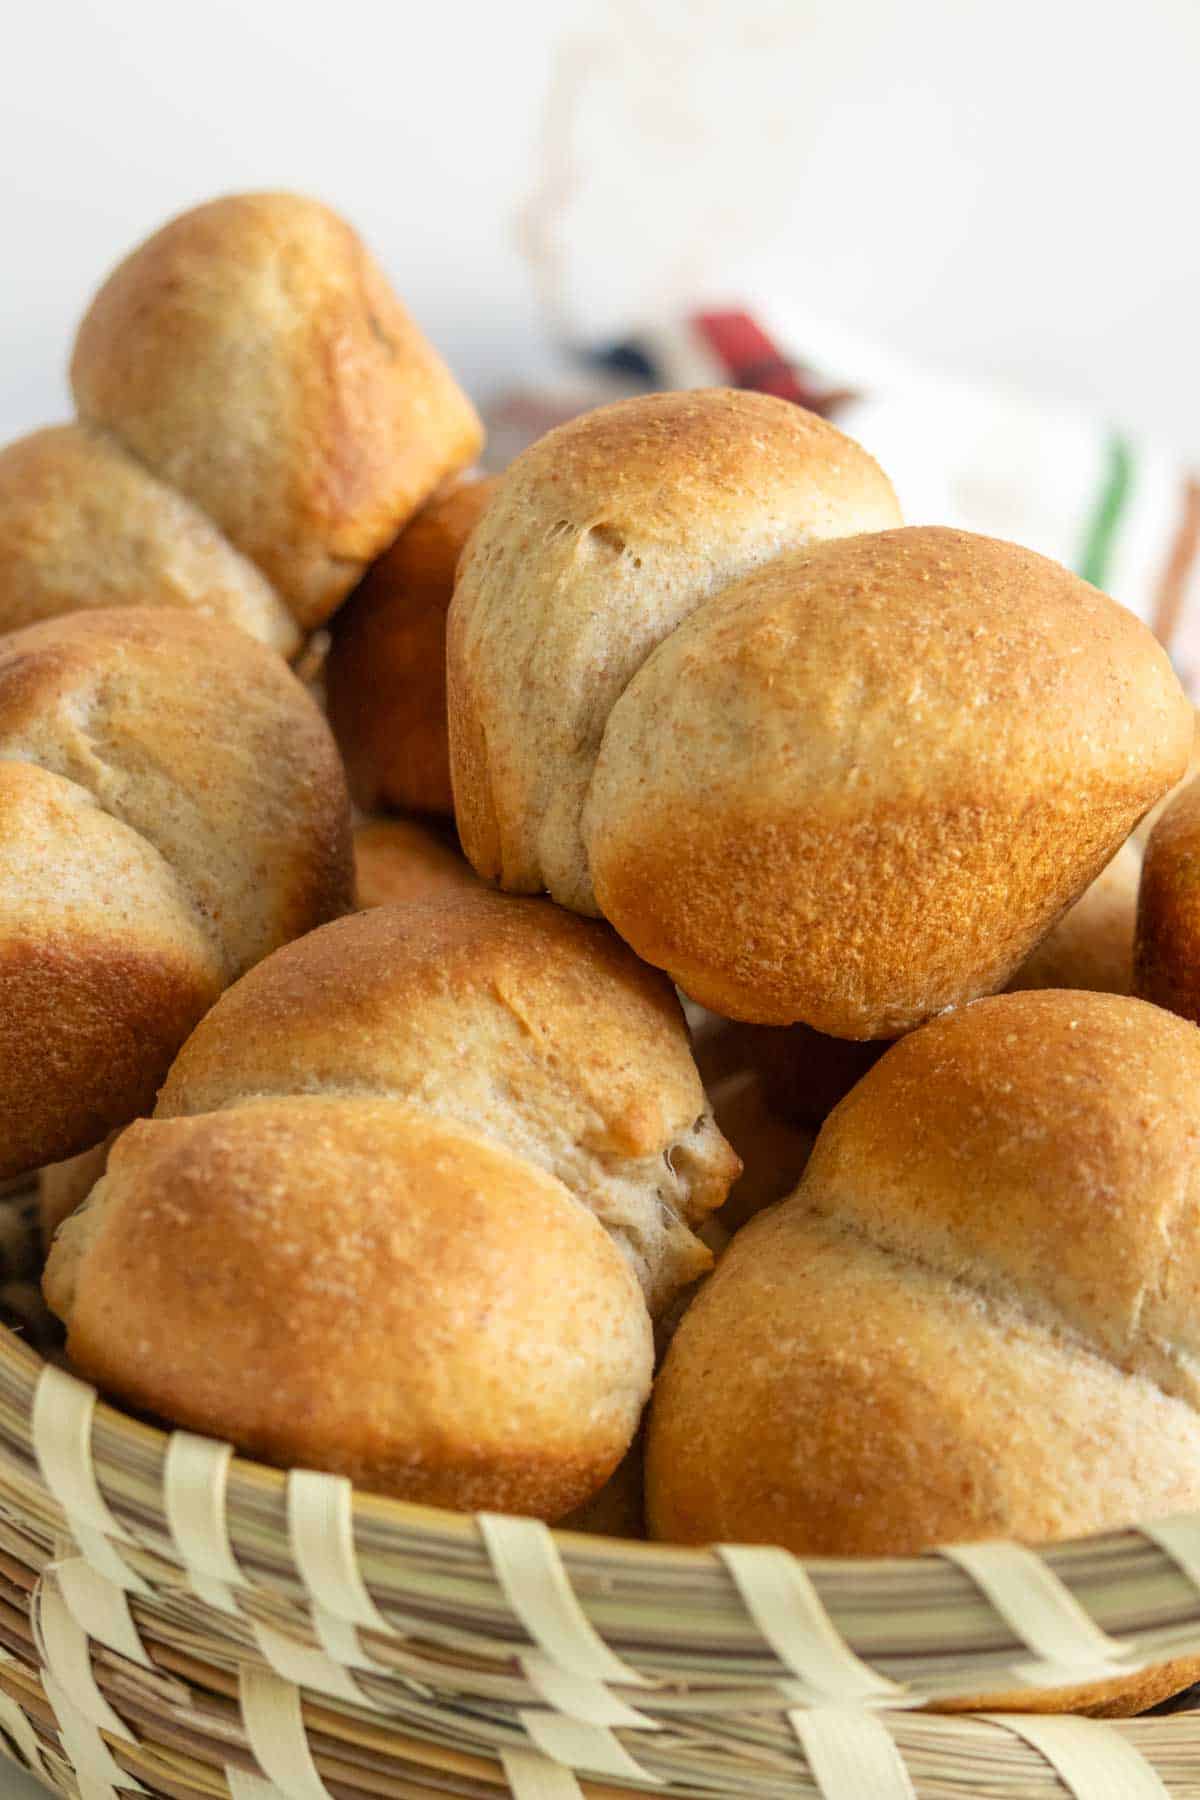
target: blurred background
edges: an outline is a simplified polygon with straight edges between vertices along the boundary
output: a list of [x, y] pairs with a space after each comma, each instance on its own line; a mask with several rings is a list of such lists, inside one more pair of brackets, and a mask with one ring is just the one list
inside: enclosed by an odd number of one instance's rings
[[540, 374], [554, 333], [603, 340], [707, 295], [770, 292], [936, 370], [993, 378], [1119, 421], [1200, 458], [1193, 343], [1200, 278], [1193, 181], [1200, 162], [1200, 9], [1195, 0], [906, 0], [512, 0], [507, 6], [220, 0], [184, 7], [153, 0], [45, 0], [8, 18], [0, 115], [0, 182], [6, 250], [0, 293], [0, 434], [7, 436], [66, 413], [64, 359], [82, 304], [114, 258], [172, 212], [224, 189], [279, 184], [315, 192], [349, 214], [373, 244], [409, 304], [478, 397]]

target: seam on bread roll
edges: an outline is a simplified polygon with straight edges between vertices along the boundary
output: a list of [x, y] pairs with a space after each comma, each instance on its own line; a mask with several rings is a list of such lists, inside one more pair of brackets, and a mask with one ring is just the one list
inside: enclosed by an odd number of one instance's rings
[[[1045, 1297], [1023, 1289], [1000, 1269], [981, 1258], [939, 1258], [928, 1245], [924, 1251], [900, 1244], [845, 1213], [811, 1204], [812, 1217], [822, 1220], [835, 1236], [864, 1245], [894, 1267], [902, 1280], [905, 1268], [944, 1281], [953, 1291], [975, 1302], [998, 1328], [1009, 1322], [1040, 1331], [1051, 1344], [1080, 1353], [1158, 1391], [1165, 1398], [1196, 1410], [1200, 1397], [1200, 1356], [1169, 1340], [1148, 1334], [1140, 1338], [1139, 1327], [1145, 1300], [1153, 1285], [1149, 1280], [1137, 1291], [1127, 1339], [1131, 1355], [1124, 1360]], [[1188, 1378], [1173, 1386], [1166, 1371], [1156, 1374], [1142, 1364], [1136, 1354], [1139, 1349], [1158, 1349]], [[1164, 1247], [1163, 1260], [1169, 1256], [1169, 1242]]]
[[[598, 409], [549, 433], [509, 466], [465, 550], [449, 615], [448, 678], [455, 798], [466, 849], [476, 867], [514, 891], [548, 890], [559, 902], [595, 915], [581, 817], [611, 709], [652, 653], [688, 617], [754, 568], [821, 538], [899, 525], [901, 513], [889, 480], [865, 450], [828, 423], [784, 400], [740, 390], [710, 389], [639, 397]], [[497, 654], [521, 671], [515, 688], [489, 680]], [[521, 592], [506, 612], [502, 595], [508, 583]]]
[[[29, 762], [84, 797], [103, 815], [134, 834], [154, 855], [181, 902], [221, 963], [223, 981], [228, 981], [237, 972], [227, 942], [190, 881], [142, 821], [135, 820], [104, 791], [106, 776], [129, 776], [131, 769], [113, 757], [100, 754], [100, 740], [91, 730], [92, 720], [102, 704], [98, 684], [89, 697], [91, 704], [85, 708], [73, 704], [69, 709], [72, 723], [86, 749], [89, 771], [66, 754], [57, 757], [48, 753], [49, 746], [29, 747], [23, 755], [20, 739], [0, 743], [0, 760], [17, 760]], [[174, 783], [179, 800], [190, 801], [190, 788], [181, 782]]]
[[638, 1276], [654, 1313], [711, 1266], [711, 1253], [694, 1233], [704, 1218], [721, 1204], [740, 1164], [716, 1126], [695, 1065], [679, 1003], [664, 977], [640, 964], [607, 927], [536, 900], [505, 898], [478, 886], [435, 900], [359, 912], [278, 953], [227, 991], [182, 1049], [160, 1094], [157, 1117], [193, 1116], [243, 1104], [247, 1099], [318, 1094], [412, 1104], [501, 1145], [557, 1180], [604, 1225]]

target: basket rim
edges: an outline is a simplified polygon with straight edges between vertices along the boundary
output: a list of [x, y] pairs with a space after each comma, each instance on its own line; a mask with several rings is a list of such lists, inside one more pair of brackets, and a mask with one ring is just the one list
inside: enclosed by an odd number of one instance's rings
[[[696, 1707], [733, 1705], [732, 1695], [778, 1698], [780, 1680], [809, 1692], [809, 1669], [832, 1671], [834, 1686], [894, 1710], [932, 1705], [955, 1714], [1013, 1705], [1016, 1692], [1119, 1690], [1143, 1670], [1200, 1668], [1200, 1511], [1166, 1541], [1139, 1525], [1034, 1548], [999, 1542], [890, 1558], [803, 1557], [774, 1546], [679, 1546], [556, 1529], [521, 1516], [455, 1512], [358, 1490], [345, 1476], [277, 1468], [240, 1455], [228, 1444], [131, 1415], [0, 1324], [0, 1518], [11, 1553], [34, 1569], [57, 1570], [75, 1556], [141, 1606], [172, 1608], [209, 1575], [177, 1534], [178, 1478], [207, 1482], [234, 1566], [221, 1576], [225, 1605], [257, 1631], [264, 1624], [322, 1648], [312, 1606], [327, 1578], [308, 1557], [332, 1528], [372, 1616], [358, 1621], [414, 1646], [410, 1654], [453, 1668], [505, 1665], [533, 1645], [555, 1657], [568, 1630], [567, 1668], [578, 1653], [603, 1678], [692, 1694]], [[176, 1459], [181, 1435], [206, 1452], [186, 1479]], [[92, 1497], [64, 1485], [71, 1465], [88, 1470]]]
[[[386, 1528], [390, 1525], [429, 1530], [435, 1526], [442, 1536], [456, 1536], [473, 1548], [477, 1543], [476, 1514], [420, 1504], [364, 1489], [352, 1484], [354, 1515]], [[607, 1549], [636, 1562], [664, 1557], [679, 1566], [705, 1570], [718, 1561], [714, 1549], [572, 1531], [550, 1526], [555, 1536], [583, 1549], [603, 1542]], [[162, 1455], [174, 1429], [186, 1429], [154, 1424], [129, 1412], [109, 1399], [97, 1385], [67, 1368], [74, 1379], [96, 1392], [96, 1423]], [[247, 1455], [234, 1446], [229, 1471], [231, 1490], [238, 1481], [253, 1489], [282, 1499], [291, 1470], [306, 1470], [306, 1465], [273, 1466]], [[0, 1361], [14, 1363], [20, 1379], [35, 1381], [43, 1368], [53, 1365], [11, 1327], [0, 1320]], [[862, 1564], [867, 1561], [891, 1563], [925, 1561], [932, 1552], [921, 1558], [855, 1559]], [[204, 1433], [195, 1433], [221, 1445], [229, 1442]], [[814, 1559], [830, 1562], [851, 1560], [832, 1559]]]
[[[606, 1555], [635, 1565], [667, 1564], [677, 1569], [706, 1573], [724, 1569], [717, 1545], [687, 1546], [651, 1539], [623, 1538], [548, 1525], [555, 1539], [584, 1556], [602, 1545]], [[443, 1538], [456, 1538], [472, 1549], [478, 1545], [477, 1513], [456, 1511], [396, 1498], [351, 1485], [355, 1518], [379, 1526], [435, 1531]], [[173, 1432], [190, 1428], [159, 1425], [134, 1415], [106, 1397], [101, 1388], [67, 1367], [64, 1372], [96, 1395], [95, 1424], [163, 1456]], [[236, 1485], [282, 1502], [291, 1472], [308, 1472], [306, 1465], [277, 1466], [261, 1462], [209, 1433], [192, 1433], [233, 1450], [229, 1468], [231, 1508], [236, 1505]], [[944, 1546], [934, 1546], [910, 1555], [841, 1557], [788, 1552], [803, 1566], [829, 1570], [885, 1571], [902, 1577], [943, 1561]], [[1101, 1555], [1126, 1543], [1131, 1533], [1140, 1533], [1142, 1521], [1132, 1520], [1125, 1525], [1093, 1533], [1031, 1545], [1044, 1558], [1067, 1557], [1080, 1552]], [[43, 1368], [56, 1366], [0, 1320], [0, 1368], [7, 1361], [21, 1380], [35, 1384]], [[1157, 1526], [1169, 1517], [1200, 1520], [1200, 1512], [1157, 1516], [1152, 1522]]]

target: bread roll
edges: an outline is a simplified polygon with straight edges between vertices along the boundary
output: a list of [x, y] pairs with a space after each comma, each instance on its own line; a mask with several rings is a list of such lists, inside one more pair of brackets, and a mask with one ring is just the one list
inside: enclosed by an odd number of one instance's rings
[[75, 610], [121, 606], [181, 607], [229, 621], [289, 658], [299, 649], [301, 636], [293, 617], [260, 570], [234, 548], [203, 512], [148, 471], [106, 431], [74, 424], [41, 430], [0, 449], [0, 634]]
[[739, 1164], [712, 1121], [677, 1004], [664, 978], [640, 965], [607, 928], [541, 902], [508, 900], [481, 887], [425, 903], [377, 908], [331, 925], [280, 952], [227, 992], [190, 1037], [161, 1089], [158, 1117], [211, 1113], [254, 1096], [370, 1092], [415, 1105], [490, 1137], [551, 1175], [601, 1220], [632, 1265], [656, 1314], [712, 1261], [694, 1231], [723, 1201]]
[[548, 891], [563, 904], [589, 913], [597, 910], [581, 821], [607, 722], [617, 700], [654, 649], [711, 597], [779, 554], [822, 538], [895, 526], [901, 518], [891, 486], [870, 456], [834, 427], [788, 402], [757, 393], [716, 390], [637, 397], [584, 415], [550, 432], [507, 469], [464, 558], [447, 628], [450, 738], [456, 813], [466, 853], [479, 872], [515, 892]]
[[71, 1364], [125, 1403], [224, 1439], [274, 1463], [335, 1470], [366, 1488], [436, 1505], [559, 1515], [602, 1484], [630, 1443], [649, 1387], [652, 1358], [649, 1319], [630, 1269], [598, 1222], [553, 1176], [476, 1131], [388, 1097], [312, 1094], [248, 1099], [226, 1112], [134, 1124], [117, 1140], [103, 1182], [55, 1239], [44, 1282], [51, 1307], [67, 1322]]
[[0, 1178], [66, 1158], [153, 1106], [154, 1095], [181, 1041], [224, 986], [277, 946], [346, 909], [351, 897], [348, 800], [333, 742], [314, 704], [278, 657], [230, 626], [177, 610], [132, 609], [70, 614], [0, 640], [0, 1087], [6, 1102], [0, 1125]]
[[464, 857], [447, 840], [414, 819], [370, 819], [359, 824], [353, 833], [358, 903], [360, 908], [430, 899], [439, 894], [448, 894], [478, 887], [478, 881]]
[[1190, 1020], [1200, 1020], [1200, 780], [1192, 780], [1159, 816], [1146, 846], [1138, 904], [1135, 961], [1135, 988], [1141, 996]]
[[651, 1531], [674, 1542], [773, 1541], [805, 1555], [911, 1554], [945, 1542], [1004, 1537], [1040, 1542], [1112, 1528], [1200, 1505], [1200, 1341], [1193, 1301], [1200, 1272], [1200, 1188], [1193, 1149], [1200, 1129], [1200, 1036], [1193, 1027], [1131, 997], [1045, 990], [999, 996], [942, 1017], [894, 1046], [826, 1121], [797, 1193], [741, 1231], [680, 1325], [658, 1384], [649, 1434], [647, 1492]]
[[1131, 838], [1024, 962], [1008, 984], [1010, 989], [1067, 988], [1128, 995], [1133, 989], [1134, 941], [1142, 856], [1137, 843]]
[[799, 1020], [835, 1037], [893, 1038], [944, 1009], [1002, 986], [1066, 907], [1105, 866], [1141, 814], [1185, 766], [1193, 715], [1161, 647], [1134, 616], [1056, 565], [1017, 547], [957, 532], [926, 528], [848, 538], [777, 560], [723, 593], [677, 628], [629, 683], [609, 714], [583, 817], [591, 875], [601, 909], [636, 951], [714, 1011], [767, 1024]]
[[446, 618], [461, 552], [497, 485], [496, 478], [476, 479], [454, 484], [429, 502], [367, 575], [334, 622], [325, 673], [330, 720], [345, 760], [354, 799], [366, 810], [381, 806], [444, 814], [453, 814], [446, 713]]
[[80, 327], [71, 364], [72, 388], [81, 419], [109, 430], [157, 478], [199, 508], [272, 583], [304, 630], [322, 623], [443, 479], [475, 460], [483, 435], [474, 411], [349, 224], [318, 202], [286, 194], [259, 193], [220, 198], [176, 217], [130, 254], [102, 284]]

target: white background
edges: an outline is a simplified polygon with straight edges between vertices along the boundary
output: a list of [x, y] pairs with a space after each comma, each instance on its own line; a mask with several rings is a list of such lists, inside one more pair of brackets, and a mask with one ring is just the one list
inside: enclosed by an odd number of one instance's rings
[[[105, 267], [165, 215], [218, 190], [263, 184], [313, 189], [350, 213], [376, 247], [405, 297], [478, 394], [539, 366], [548, 312], [583, 333], [622, 324], [714, 281], [732, 295], [750, 273], [830, 316], [939, 366], [1003, 376], [1164, 437], [1200, 456], [1194, 341], [1200, 274], [1195, 178], [1200, 165], [1200, 4], [1191, 0], [744, 0], [458, 0], [453, 4], [288, 0], [40, 0], [8, 11], [0, 67], [0, 346], [0, 434], [8, 435], [66, 411], [62, 370], [75, 318]], [[550, 248], [550, 272], [535, 282], [521, 240]]]
[[106, 266], [170, 212], [227, 188], [280, 185], [316, 191], [356, 219], [423, 323], [481, 396], [541, 367], [551, 326], [584, 334], [619, 329], [705, 286], [733, 294], [751, 278], [935, 366], [1011, 379], [1171, 440], [1200, 458], [1200, 414], [1195, 347], [1200, 281], [1196, 178], [1200, 165], [1200, 4], [1195, 0], [739, 0], [641, 5], [634, 0], [460, 0], [443, 6], [307, 0], [39, 0], [6, 8], [0, 77], [0, 437], [65, 413], [63, 368], [75, 319]]

